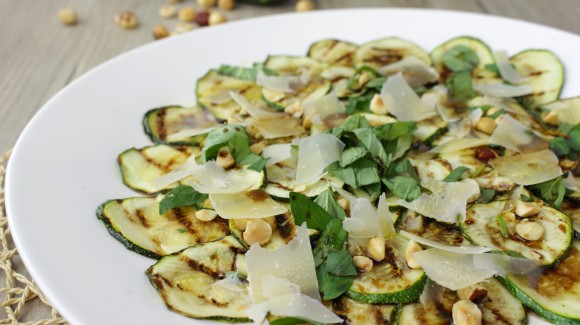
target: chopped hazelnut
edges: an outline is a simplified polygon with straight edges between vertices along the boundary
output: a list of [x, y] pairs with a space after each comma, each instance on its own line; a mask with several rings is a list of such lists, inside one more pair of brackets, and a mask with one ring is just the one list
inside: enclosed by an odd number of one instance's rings
[[489, 117], [483, 117], [475, 124], [475, 129], [480, 131], [486, 134], [492, 134], [496, 127], [496, 123], [495, 120]]
[[532, 221], [524, 220], [517, 224], [515, 228], [518, 235], [523, 238], [530, 241], [534, 241], [538, 240], [543, 236], [544, 232], [544, 228], [540, 223]]
[[460, 300], [453, 305], [452, 312], [453, 324], [458, 325], [480, 325], [482, 321], [482, 316], [481, 311], [476, 304], [468, 300]]
[[542, 121], [547, 124], [557, 126], [559, 123], [559, 117], [556, 111], [550, 111], [542, 114], [541, 117]]
[[421, 268], [421, 266], [418, 261], [414, 258], [413, 253], [417, 252], [422, 250], [421, 246], [417, 243], [415, 241], [411, 240], [408, 244], [405, 250], [405, 258], [407, 262], [407, 265], [412, 269], [416, 269]]
[[356, 268], [363, 272], [369, 272], [372, 270], [373, 266], [373, 261], [369, 258], [365, 256], [354, 256], [353, 259], [353, 263]]
[[77, 22], [77, 16], [76, 12], [73, 8], [69, 7], [63, 7], [65, 8], [61, 8], [58, 12], [58, 17], [63, 24], [66, 25], [71, 26], [76, 24]]
[[223, 13], [215, 11], [214, 11], [210, 13], [208, 20], [208, 24], [213, 26], [214, 25], [215, 25], [227, 22], [227, 18]]
[[233, 167], [235, 165], [235, 161], [234, 157], [230, 154], [229, 150], [227, 147], [223, 147], [219, 149], [216, 160], [217, 165], [218, 165], [223, 168], [226, 169]]
[[194, 8], [192, 7], [185, 7], [180, 10], [179, 9], [178, 19], [184, 22], [194, 22], [196, 17], [196, 12]]
[[155, 39], [159, 39], [164, 38], [169, 36], [169, 30], [163, 25], [158, 25], [154, 27], [152, 31], [153, 36]]
[[205, 209], [204, 209], [197, 211], [195, 214], [195, 216], [198, 220], [206, 222], [211, 221], [217, 217], [217, 213], [213, 210]]
[[132, 29], [138, 26], [138, 21], [137, 17], [133, 12], [129, 11], [124, 11], [115, 15], [115, 22], [121, 27], [125, 29]]
[[375, 94], [370, 103], [370, 111], [375, 114], [384, 115], [388, 114], [388, 110], [379, 94]]
[[385, 246], [386, 242], [384, 237], [375, 237], [371, 239], [370, 240], [368, 246], [368, 255], [373, 259], [376, 261], [380, 261], [384, 260], [386, 252]]
[[533, 203], [529, 202], [526, 202], [519, 200], [516, 202], [515, 209], [515, 214], [519, 216], [519, 217], [526, 218], [537, 214], [541, 212], [541, 208], [537, 205]]
[[269, 223], [261, 219], [251, 219], [247, 221], [246, 231], [244, 231], [243, 236], [244, 241], [249, 245], [258, 244], [263, 245], [267, 244], [270, 240], [272, 235], [272, 229]]

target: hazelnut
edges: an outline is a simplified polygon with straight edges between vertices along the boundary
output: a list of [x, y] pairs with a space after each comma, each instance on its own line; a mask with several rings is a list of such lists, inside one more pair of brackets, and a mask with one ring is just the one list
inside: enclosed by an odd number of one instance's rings
[[482, 301], [487, 295], [488, 294], [488, 290], [482, 286], [480, 285], [475, 284], [463, 288], [457, 291], [457, 294], [461, 300], [469, 300], [473, 302], [478, 303]]
[[386, 243], [385, 238], [381, 237], [375, 237], [371, 239], [370, 240], [368, 246], [368, 253], [370, 257], [376, 261], [382, 261], [385, 257], [386, 252], [385, 245]]
[[63, 7], [65, 8], [61, 8], [58, 12], [58, 17], [61, 22], [65, 25], [71, 26], [76, 24], [77, 22], [77, 16], [76, 12], [73, 8], [69, 7]]
[[261, 219], [251, 219], [247, 221], [246, 231], [244, 231], [243, 236], [244, 241], [250, 246], [254, 244], [265, 245], [270, 241], [272, 234], [272, 229], [269, 223]]
[[121, 27], [125, 29], [132, 29], [138, 26], [138, 21], [137, 17], [133, 12], [129, 11], [124, 11], [115, 15], [115, 22]]
[[365, 256], [354, 256], [353, 259], [353, 263], [356, 268], [363, 272], [369, 272], [372, 270], [373, 266], [373, 261], [369, 258]]
[[208, 24], [213, 26], [214, 25], [215, 25], [227, 22], [227, 18], [223, 13], [214, 11], [210, 13], [208, 20]]
[[486, 134], [492, 134], [496, 127], [496, 123], [495, 120], [489, 117], [483, 117], [475, 124], [475, 129], [480, 131]]
[[225, 10], [229, 10], [233, 9], [235, 5], [235, 1], [233, 0], [218, 0], [218, 7], [221, 9]]
[[558, 115], [556, 111], [551, 111], [543, 113], [542, 112], [541, 118], [544, 123], [551, 125], [557, 126], [559, 123], [559, 119]]
[[195, 215], [196, 218], [201, 221], [207, 222], [211, 221], [217, 217], [217, 213], [215, 211], [207, 209], [203, 209], [196, 212]]
[[297, 12], [311, 11], [315, 9], [314, 3], [310, 0], [300, 0], [296, 3], [295, 10]]
[[534, 241], [538, 240], [544, 235], [544, 228], [540, 223], [532, 221], [524, 220], [517, 224], [515, 228], [518, 235], [523, 238], [529, 241]]
[[415, 259], [413, 255], [414, 253], [422, 250], [421, 246], [417, 243], [415, 241], [411, 240], [408, 244], [405, 250], [405, 258], [410, 269], [417, 269], [421, 268], [421, 266], [417, 260]]
[[221, 147], [218, 152], [216, 161], [217, 165], [218, 165], [223, 168], [226, 169], [233, 167], [235, 165], [235, 161], [234, 157], [230, 154], [228, 147]]
[[482, 321], [482, 317], [481, 310], [472, 302], [468, 300], [460, 300], [453, 305], [452, 312], [453, 324], [458, 325], [480, 325]]
[[179, 20], [183, 21], [184, 22], [194, 22], [196, 17], [196, 12], [194, 8], [192, 7], [185, 7], [181, 9], [180, 8], [178, 16]]
[[519, 216], [519, 217], [526, 218], [537, 214], [541, 212], [541, 208], [537, 205], [533, 203], [529, 202], [526, 202], [518, 200], [516, 203], [515, 208], [515, 214]]
[[175, 7], [170, 5], [164, 5], [166, 6], [162, 6], [159, 10], [159, 15], [163, 18], [169, 19], [167, 18], [173, 18], [177, 15], [177, 11]]
[[163, 25], [158, 25], [154, 27], [152, 31], [153, 36], [155, 39], [159, 39], [164, 38], [169, 36], [169, 30]]
[[264, 141], [260, 141], [251, 145], [250, 148], [251, 151], [256, 154], [260, 154], [264, 149], [267, 145], [268, 144]]
[[216, 5], [216, 0], [197, 0], [197, 4], [203, 8], [206, 9], [208, 9]]
[[183, 22], [179, 22], [175, 27], [174, 32], [178, 34], [180, 34], [193, 30], [195, 26], [191, 23]]
[[384, 115], [388, 114], [388, 110], [379, 94], [375, 94], [370, 103], [370, 111], [375, 114]]

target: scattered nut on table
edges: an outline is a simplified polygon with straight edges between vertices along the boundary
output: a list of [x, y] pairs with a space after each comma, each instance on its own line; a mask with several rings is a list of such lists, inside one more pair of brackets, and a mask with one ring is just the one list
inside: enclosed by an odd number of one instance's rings
[[174, 3], [173, 4], [182, 2], [184, 0], [166, 0], [170, 3]]
[[216, 0], [197, 0], [197, 4], [203, 8], [206, 9], [208, 9], [216, 5]]
[[221, 9], [226, 10], [230, 10], [234, 8], [235, 6], [235, 0], [218, 0], [218, 7]]
[[195, 21], [196, 22], [198, 26], [207, 26], [209, 23], [209, 19], [210, 13], [207, 11], [200, 11], [202, 12], [198, 12], [196, 16]]
[[174, 6], [170, 5], [166, 5], [159, 8], [159, 15], [163, 18], [169, 19], [170, 18], [174, 18], [177, 14], [177, 10]]
[[311, 11], [315, 9], [315, 7], [314, 3], [310, 0], [300, 0], [296, 3], [295, 10], [297, 12]]
[[132, 29], [138, 26], [138, 21], [137, 17], [133, 12], [129, 11], [124, 11], [117, 14], [116, 14], [114, 18], [116, 23], [121, 27], [125, 29]]
[[77, 22], [77, 16], [76, 12], [73, 8], [69, 7], [63, 7], [65, 8], [61, 8], [58, 12], [58, 17], [61, 22], [65, 25], [71, 26], [76, 24]]
[[178, 16], [179, 20], [180, 20], [184, 22], [194, 22], [196, 17], [196, 12], [194, 8], [192, 7], [184, 7], [179, 11]]
[[174, 33], [179, 34], [180, 34], [193, 30], [195, 26], [194, 25], [194, 24], [186, 22], [180, 22], [175, 26], [174, 31]]
[[152, 33], [152, 34], [155, 39], [159, 39], [167, 37], [170, 35], [169, 31], [166, 26], [162, 25], [157, 25], [153, 28]]
[[224, 14], [220, 12], [214, 11], [215, 12], [211, 12], [209, 16], [208, 23], [210, 25], [215, 25], [227, 22], [227, 18]]

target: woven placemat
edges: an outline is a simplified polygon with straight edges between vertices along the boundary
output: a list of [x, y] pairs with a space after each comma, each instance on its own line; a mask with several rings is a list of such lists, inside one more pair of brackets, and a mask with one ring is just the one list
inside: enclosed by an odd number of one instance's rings
[[1, 247], [0, 256], [0, 324], [19, 324], [34, 325], [67, 324], [67, 323], [50, 304], [35, 284], [31, 279], [20, 258], [12, 240], [5, 211], [4, 188], [4, 181], [6, 170], [6, 166], [11, 150], [0, 156], [0, 243]]

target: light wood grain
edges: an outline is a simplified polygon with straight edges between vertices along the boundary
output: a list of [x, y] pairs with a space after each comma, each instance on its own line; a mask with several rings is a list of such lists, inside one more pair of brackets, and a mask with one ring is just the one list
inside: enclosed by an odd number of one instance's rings
[[[0, 153], [13, 146], [22, 129], [39, 108], [57, 92], [77, 77], [106, 60], [135, 47], [153, 41], [150, 32], [154, 25], [162, 23], [173, 29], [178, 20], [164, 20], [158, 16], [158, 8], [167, 2], [158, 0], [0, 0]], [[521, 19], [551, 26], [580, 34], [580, 2], [575, 0], [352, 0], [317, 0], [318, 9], [328, 9], [358, 7], [398, 7], [431, 8], [485, 13]], [[241, 4], [233, 11], [227, 13], [230, 21], [293, 11], [295, 2], [289, 1], [282, 5], [273, 7], [263, 7]], [[132, 10], [139, 16], [140, 26], [134, 30], [123, 30], [114, 24], [113, 15], [122, 10]], [[77, 26], [64, 27], [56, 17], [57, 10], [64, 6], [73, 6], [77, 11], [81, 20]], [[47, 315], [48, 311], [30, 307], [26, 319], [36, 319]], [[197, 6], [193, 0], [187, 0], [177, 6]], [[67, 127], [55, 124], [54, 128]]]

